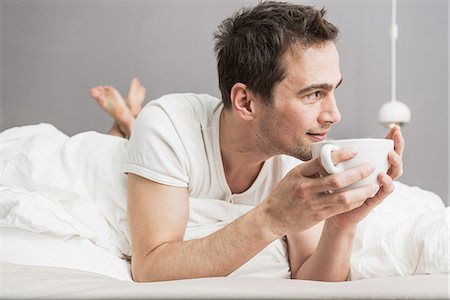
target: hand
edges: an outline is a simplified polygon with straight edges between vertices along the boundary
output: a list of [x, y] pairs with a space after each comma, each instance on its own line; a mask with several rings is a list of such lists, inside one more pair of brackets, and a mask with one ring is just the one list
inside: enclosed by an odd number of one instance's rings
[[381, 203], [388, 195], [392, 193], [394, 189], [393, 180], [399, 178], [403, 173], [403, 167], [402, 156], [405, 143], [399, 126], [394, 126], [389, 132], [385, 138], [394, 140], [394, 151], [392, 151], [388, 154], [388, 158], [390, 165], [390, 167], [387, 173], [382, 173], [378, 175], [378, 179], [381, 184], [379, 192], [375, 196], [368, 199], [359, 207], [351, 211], [330, 218], [329, 222], [332, 222], [342, 230], [352, 229], [353, 230], [362, 219], [369, 214], [371, 210]]
[[383, 201], [387, 196], [393, 192], [394, 188], [393, 182], [392, 178], [385, 173], [381, 173], [378, 175], [378, 179], [381, 184], [378, 192], [374, 196], [367, 199], [363, 199], [361, 206], [357, 207], [352, 210], [334, 216], [326, 221], [329, 222], [336, 226], [341, 230], [353, 232], [356, 230], [356, 227], [359, 222], [370, 213], [370, 211]]
[[385, 137], [387, 139], [394, 139], [394, 151], [391, 151], [388, 156], [388, 159], [391, 166], [387, 173], [390, 177], [394, 180], [398, 179], [403, 173], [403, 166], [402, 157], [404, 149], [405, 142], [403, 137], [399, 126], [394, 126]]
[[[366, 199], [374, 195], [379, 189], [378, 184], [371, 184], [355, 189], [344, 191], [340, 190], [369, 176], [375, 169], [367, 164], [335, 174], [322, 177], [318, 176], [325, 172], [318, 157], [296, 167], [288, 173], [259, 207], [273, 232], [280, 236], [285, 234], [289, 231], [303, 231], [332, 216], [350, 211], [362, 205]], [[338, 163], [352, 158], [357, 154], [344, 149], [332, 152], [333, 162]]]

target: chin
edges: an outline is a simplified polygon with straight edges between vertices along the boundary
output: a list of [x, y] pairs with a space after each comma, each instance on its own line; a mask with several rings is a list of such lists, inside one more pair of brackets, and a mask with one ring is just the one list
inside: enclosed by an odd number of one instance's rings
[[299, 159], [303, 161], [308, 161], [312, 159], [312, 157], [311, 153], [307, 153], [309, 154], [302, 155], [301, 157], [296, 157]]
[[308, 161], [312, 159], [312, 155], [311, 148], [310, 144], [306, 145], [303, 143], [302, 145], [298, 146], [289, 154], [287, 154], [303, 161]]

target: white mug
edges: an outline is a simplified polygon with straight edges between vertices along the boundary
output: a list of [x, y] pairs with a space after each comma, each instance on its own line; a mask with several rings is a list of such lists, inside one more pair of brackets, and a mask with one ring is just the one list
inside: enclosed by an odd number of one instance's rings
[[[367, 177], [349, 186], [342, 190], [354, 189], [372, 183], [380, 184], [379, 183], [377, 178], [379, 173], [386, 172], [389, 168], [388, 153], [394, 149], [394, 142], [390, 139], [377, 139], [368, 138], [364, 139], [333, 140], [318, 142], [312, 144], [312, 153], [313, 157], [320, 157], [322, 165], [328, 174], [333, 174], [357, 167], [366, 163], [369, 163], [375, 166], [374, 172]], [[357, 155], [351, 159], [334, 165], [331, 158], [332, 151], [343, 148], [351, 148], [357, 150]]]

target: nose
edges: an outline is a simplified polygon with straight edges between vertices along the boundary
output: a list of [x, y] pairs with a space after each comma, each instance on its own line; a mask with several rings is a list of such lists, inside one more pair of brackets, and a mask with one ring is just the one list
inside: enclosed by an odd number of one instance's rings
[[330, 94], [330, 96], [325, 99], [322, 103], [322, 111], [319, 118], [319, 122], [323, 124], [328, 124], [326, 125], [338, 123], [341, 119], [341, 115], [339, 110], [337, 106], [336, 100], [334, 94]]

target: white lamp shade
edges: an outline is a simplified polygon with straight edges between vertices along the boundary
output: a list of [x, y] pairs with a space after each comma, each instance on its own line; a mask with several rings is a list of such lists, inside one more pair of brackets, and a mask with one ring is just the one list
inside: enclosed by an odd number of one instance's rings
[[383, 124], [388, 126], [392, 124], [397, 124], [402, 125], [409, 122], [411, 118], [410, 110], [407, 105], [401, 102], [397, 101], [391, 101], [383, 104], [379, 111], [378, 116], [379, 122]]

